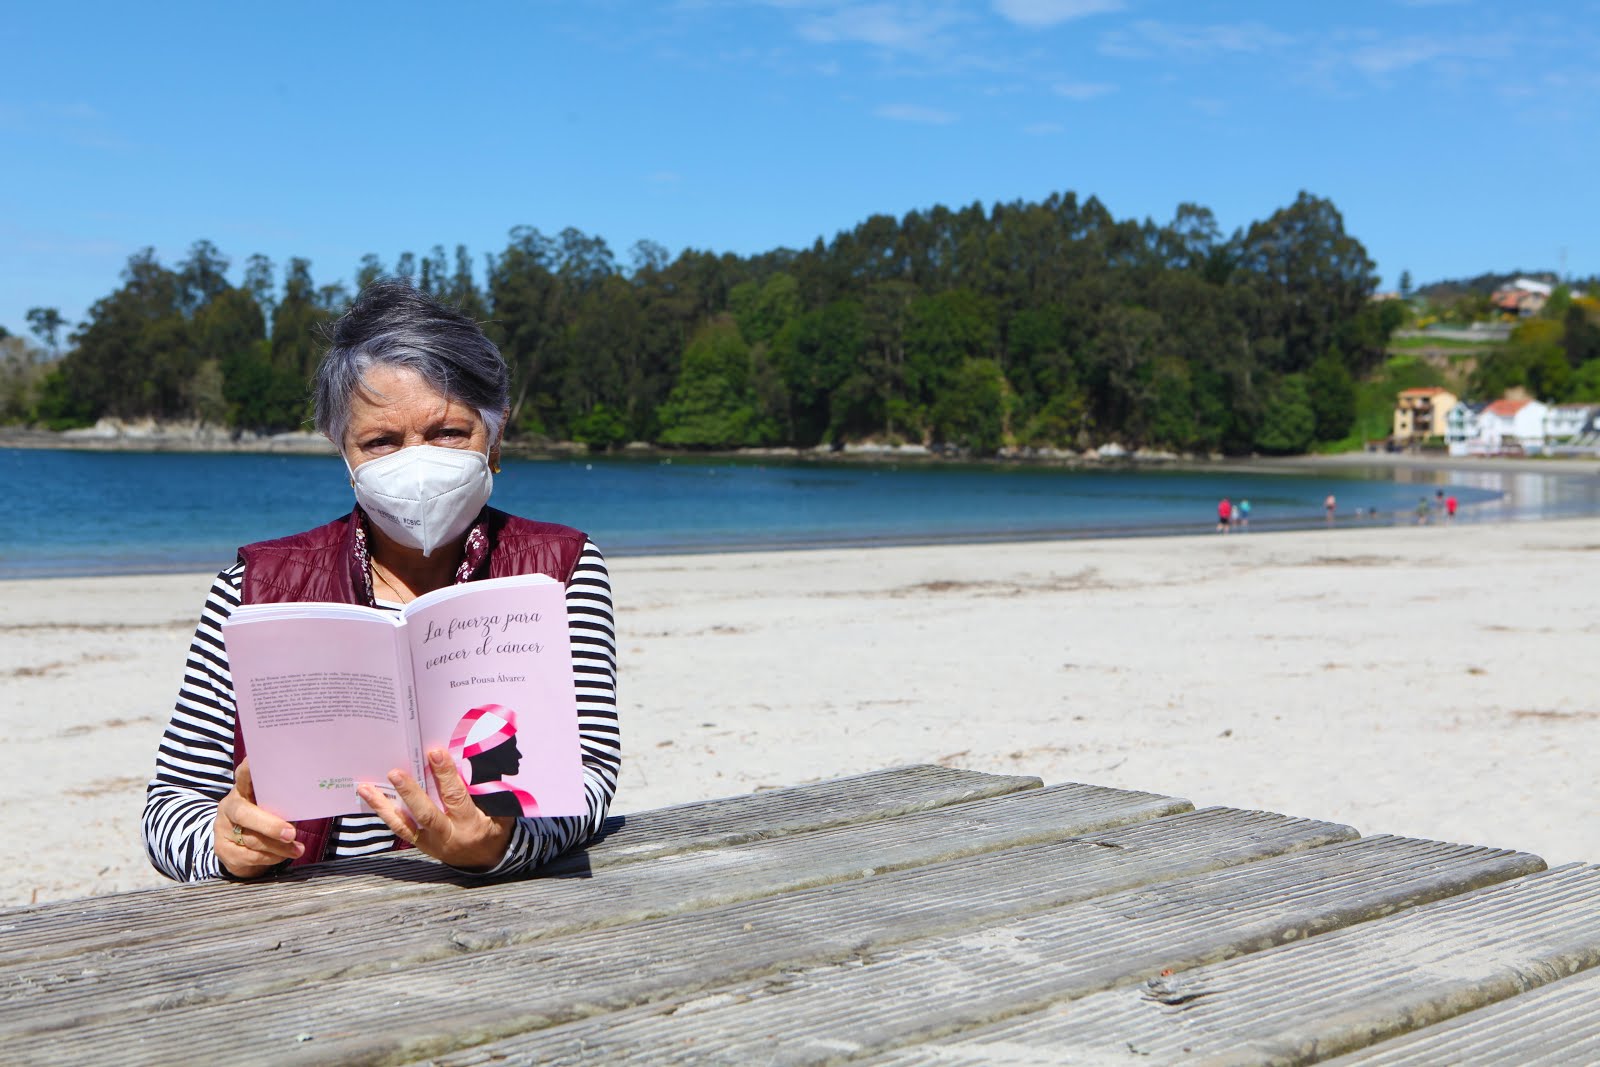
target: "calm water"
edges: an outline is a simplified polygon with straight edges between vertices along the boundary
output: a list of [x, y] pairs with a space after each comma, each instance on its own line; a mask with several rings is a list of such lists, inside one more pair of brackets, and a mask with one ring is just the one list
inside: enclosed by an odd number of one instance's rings
[[[1341, 524], [1409, 522], [1419, 497], [1441, 487], [1461, 500], [1461, 522], [1600, 514], [1600, 476], [1392, 470], [1302, 474], [1153, 471], [1069, 471], [1016, 467], [847, 465], [650, 459], [644, 460], [508, 461], [496, 482], [494, 505], [518, 514], [568, 523], [585, 530], [611, 555], [720, 549], [1188, 533], [1211, 529], [1219, 497], [1250, 499], [1252, 531], [1320, 524], [1325, 494], [1337, 494]], [[233, 559], [237, 545], [306, 529], [348, 511], [352, 501], [344, 466], [330, 457], [239, 454], [160, 454], [0, 449], [0, 578], [220, 568]]]

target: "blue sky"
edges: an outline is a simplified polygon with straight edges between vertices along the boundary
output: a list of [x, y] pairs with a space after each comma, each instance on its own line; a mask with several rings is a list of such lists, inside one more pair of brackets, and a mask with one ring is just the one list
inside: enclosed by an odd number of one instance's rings
[[624, 266], [636, 240], [746, 254], [825, 239], [874, 213], [1042, 198], [1058, 190], [1098, 196], [1116, 216], [1167, 220], [1184, 200], [1211, 207], [1226, 232], [1267, 216], [1305, 189], [1333, 201], [1391, 286], [1405, 269], [1419, 282], [1517, 268], [1600, 274], [1600, 0], [1511, 5], [1463, 0], [1354, 0], [1326, 3], [1189, 3], [1148, 0], [682, 0], [596, 3], [260, 5], [8, 4], [0, 29], [0, 325], [23, 333], [28, 306], [56, 306], [72, 321], [115, 286], [128, 254], [148, 244], [171, 264], [199, 237], [214, 241], [240, 267], [248, 254], [309, 257], [317, 284], [352, 279], [359, 258], [466, 243], [480, 263], [520, 223], [553, 233], [569, 225], [606, 239]]

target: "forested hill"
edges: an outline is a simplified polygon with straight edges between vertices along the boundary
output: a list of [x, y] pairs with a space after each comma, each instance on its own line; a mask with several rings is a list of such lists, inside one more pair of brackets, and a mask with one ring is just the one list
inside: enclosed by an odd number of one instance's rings
[[[749, 257], [637, 245], [624, 269], [603, 240], [569, 229], [554, 237], [518, 227], [479, 272], [465, 247], [385, 264], [369, 254], [360, 265], [356, 285], [386, 273], [407, 277], [485, 322], [513, 369], [512, 434], [613, 446], [633, 440], [696, 448], [881, 440], [948, 444], [982, 455], [1005, 445], [1083, 447], [1103, 443], [1200, 451], [1288, 453], [1347, 435], [1354, 415], [1353, 380], [1379, 361], [1400, 309], [1371, 301], [1375, 267], [1332, 203], [1309, 194], [1231, 236], [1222, 236], [1210, 210], [1185, 203], [1167, 224], [1114, 219], [1097, 200], [1067, 193], [1046, 200], [876, 216], [805, 251], [780, 250]], [[64, 343], [65, 355], [28, 397], [12, 398], [8, 417], [61, 427], [111, 416], [201, 419], [256, 431], [298, 427], [306, 421], [306, 382], [320, 351], [320, 330], [350, 298], [345, 285], [316, 285], [308, 261], [290, 259], [281, 277], [263, 256], [249, 258], [239, 287], [227, 282], [228, 260], [204, 240], [172, 268], [147, 251], [130, 258], [119, 288], [97, 302]]]

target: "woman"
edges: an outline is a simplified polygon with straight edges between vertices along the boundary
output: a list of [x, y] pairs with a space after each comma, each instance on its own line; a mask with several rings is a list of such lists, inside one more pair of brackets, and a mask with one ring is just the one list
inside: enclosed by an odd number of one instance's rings
[[[601, 555], [582, 533], [567, 527], [521, 519], [486, 507], [508, 407], [508, 374], [499, 353], [474, 322], [405, 284], [382, 282], [369, 286], [337, 324], [315, 382], [316, 426], [340, 450], [357, 500], [352, 514], [305, 533], [244, 547], [213, 584], [194, 637], [175, 711], [158, 751], [143, 818], [146, 848], [155, 867], [174, 879], [249, 878], [289, 865], [413, 846], [464, 872], [491, 876], [524, 872], [590, 839], [601, 827], [616, 785], [620, 755], [615, 699], [615, 651], [608, 577]], [[291, 825], [254, 804], [248, 759], [238, 736], [234, 697], [220, 624], [240, 603], [307, 601], [364, 603], [394, 610], [425, 592], [463, 581], [537, 571], [566, 582], [588, 811], [582, 817], [522, 818], [481, 811], [443, 747], [426, 754], [443, 806], [432, 803], [422, 785], [400, 769], [388, 775], [399, 802], [369, 783], [359, 791], [374, 813]]]

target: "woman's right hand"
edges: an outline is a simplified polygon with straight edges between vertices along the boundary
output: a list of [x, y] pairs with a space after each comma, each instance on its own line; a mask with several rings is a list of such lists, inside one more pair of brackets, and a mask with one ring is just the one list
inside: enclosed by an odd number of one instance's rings
[[214, 826], [214, 849], [222, 865], [235, 877], [248, 878], [263, 875], [287, 859], [299, 858], [305, 848], [295, 840], [296, 832], [292, 824], [256, 806], [247, 758], [236, 767], [234, 788], [220, 800]]

